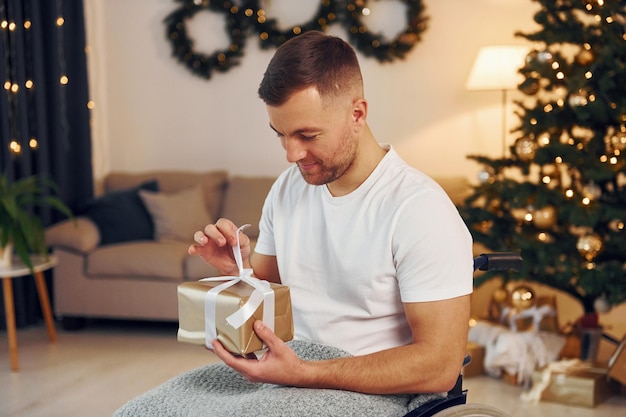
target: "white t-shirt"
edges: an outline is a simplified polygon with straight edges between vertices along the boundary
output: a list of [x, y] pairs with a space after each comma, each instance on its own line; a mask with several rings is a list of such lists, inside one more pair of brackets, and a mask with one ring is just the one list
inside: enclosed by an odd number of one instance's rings
[[341, 348], [355, 355], [365, 354], [410, 343], [411, 335], [401, 302], [420, 302], [447, 299], [471, 293], [473, 268], [471, 236], [456, 208], [438, 184], [424, 174], [406, 164], [389, 145], [389, 150], [377, 167], [361, 186], [346, 196], [333, 197], [325, 185], [316, 186], [305, 183], [296, 165], [281, 174], [270, 191], [264, 205], [255, 252], [276, 256], [282, 284], [290, 286], [294, 317], [295, 337]]

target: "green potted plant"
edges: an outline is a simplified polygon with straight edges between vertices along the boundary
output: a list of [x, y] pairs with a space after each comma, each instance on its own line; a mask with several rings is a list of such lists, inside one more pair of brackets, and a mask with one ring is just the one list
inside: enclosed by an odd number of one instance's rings
[[74, 218], [71, 210], [57, 197], [46, 191], [58, 191], [53, 181], [36, 175], [10, 182], [5, 174], [0, 174], [0, 253], [6, 254], [5, 258], [9, 263], [14, 251], [21, 261], [32, 270], [33, 266], [31, 255], [48, 256], [48, 250], [45, 240], [45, 230], [40, 218], [33, 214], [33, 207], [51, 207], [63, 213], [69, 218]]

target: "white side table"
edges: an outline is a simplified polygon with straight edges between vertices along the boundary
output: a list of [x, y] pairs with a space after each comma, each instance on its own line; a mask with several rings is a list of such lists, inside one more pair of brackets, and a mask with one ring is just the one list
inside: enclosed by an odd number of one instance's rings
[[[6, 322], [11, 365], [13, 371], [19, 371], [18, 349], [17, 342], [14, 305], [12, 283], [11, 279], [31, 275], [31, 270], [20, 260], [14, 257], [12, 266], [8, 268], [0, 268], [0, 276], [2, 279], [6, 317]], [[57, 258], [51, 255], [47, 258], [36, 256], [31, 257], [34, 269], [34, 276], [43, 314], [46, 324], [50, 341], [55, 343], [56, 339], [56, 333], [47, 289], [43, 274], [43, 272], [54, 267], [57, 263]]]

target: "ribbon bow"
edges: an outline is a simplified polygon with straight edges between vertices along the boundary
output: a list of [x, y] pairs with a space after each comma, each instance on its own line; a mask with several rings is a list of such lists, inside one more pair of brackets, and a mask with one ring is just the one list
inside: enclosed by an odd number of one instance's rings
[[227, 323], [234, 328], [237, 329], [247, 322], [261, 304], [263, 304], [263, 315], [262, 320], [272, 331], [274, 330], [275, 304], [274, 292], [270, 286], [269, 282], [252, 277], [253, 269], [244, 269], [240, 246], [239, 234], [242, 230], [251, 225], [247, 224], [237, 228], [237, 244], [232, 246], [234, 256], [239, 272], [239, 276], [227, 276], [201, 279], [201, 281], [226, 281], [206, 292], [205, 301], [205, 344], [207, 348], [212, 349], [211, 342], [217, 338], [216, 317], [216, 300], [219, 293], [224, 290], [240, 282], [244, 282], [254, 288], [247, 302], [238, 310], [226, 318]]

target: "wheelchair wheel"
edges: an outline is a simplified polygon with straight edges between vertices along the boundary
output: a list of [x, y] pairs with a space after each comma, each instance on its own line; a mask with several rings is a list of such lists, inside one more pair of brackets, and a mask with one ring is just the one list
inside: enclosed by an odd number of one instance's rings
[[505, 413], [502, 411], [490, 406], [481, 404], [461, 404], [463, 405], [454, 406], [444, 410], [443, 410], [432, 417], [511, 417], [510, 415]]

